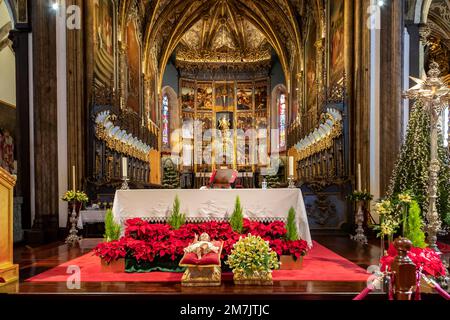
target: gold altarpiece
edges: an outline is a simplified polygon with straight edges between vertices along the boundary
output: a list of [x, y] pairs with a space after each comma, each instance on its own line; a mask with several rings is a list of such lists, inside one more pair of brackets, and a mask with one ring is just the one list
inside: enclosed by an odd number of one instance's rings
[[[222, 160], [213, 150], [205, 159], [205, 150], [214, 143], [214, 133], [210, 140], [204, 138], [201, 146], [196, 151], [193, 146], [191, 159], [196, 161], [183, 168], [199, 172], [210, 172], [217, 167], [227, 166], [236, 170], [247, 172], [255, 172], [258, 168], [268, 166], [263, 163], [258, 163], [258, 154], [254, 150], [250, 150], [248, 144], [238, 139], [244, 139], [237, 134], [237, 130], [241, 130], [245, 133], [248, 129], [263, 130], [268, 133], [265, 137], [258, 135], [257, 139], [260, 144], [264, 138], [268, 150], [270, 150], [269, 120], [270, 116], [269, 97], [269, 87], [270, 81], [267, 77], [255, 80], [225, 81], [199, 81], [184, 78], [180, 80], [181, 92], [180, 96], [181, 104], [180, 109], [183, 121], [192, 120], [198, 120], [202, 126], [202, 134], [207, 130], [222, 130], [224, 144], [226, 140], [226, 134], [228, 130], [233, 133], [228, 137], [231, 141], [229, 150], [224, 145], [224, 154], [230, 151], [229, 159], [232, 159], [232, 163], [225, 163], [225, 155]], [[195, 138], [192, 134], [182, 133], [183, 144], [196, 145]], [[191, 148], [183, 148], [188, 150]]]
[[13, 189], [16, 182], [15, 178], [2, 168], [0, 168], [0, 247], [0, 277], [6, 282], [0, 281], [0, 286], [17, 281], [19, 277], [18, 265], [13, 265]]

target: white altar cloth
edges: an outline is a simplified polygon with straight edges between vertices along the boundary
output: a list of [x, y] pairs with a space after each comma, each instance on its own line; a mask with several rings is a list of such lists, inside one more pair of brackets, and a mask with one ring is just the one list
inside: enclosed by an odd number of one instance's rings
[[170, 215], [175, 197], [178, 195], [180, 200], [181, 212], [186, 214], [187, 222], [221, 221], [229, 219], [233, 212], [237, 195], [239, 196], [245, 217], [255, 221], [265, 222], [280, 221], [287, 222], [288, 212], [292, 206], [296, 212], [296, 222], [299, 235], [303, 240], [307, 241], [310, 247], [312, 243], [303, 196], [300, 189], [217, 189], [199, 190], [177, 189], [175, 190], [117, 190], [114, 198], [113, 213], [115, 221], [123, 226], [125, 221], [132, 218], [140, 218], [153, 222], [165, 222]]
[[84, 224], [93, 223], [101, 223], [105, 221], [106, 211], [107, 210], [81, 210], [78, 219], [77, 225], [78, 229], [83, 229]]

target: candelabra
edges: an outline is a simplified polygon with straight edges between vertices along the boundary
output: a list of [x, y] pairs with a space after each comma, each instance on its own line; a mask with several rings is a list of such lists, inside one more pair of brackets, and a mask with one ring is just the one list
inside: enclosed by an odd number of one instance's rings
[[351, 236], [351, 239], [365, 245], [369, 243], [368, 242], [367, 238], [364, 233], [364, 227], [363, 229], [364, 222], [364, 218], [363, 201], [358, 201], [357, 204], [358, 208], [357, 213], [355, 217], [355, 221], [357, 226], [356, 233], [354, 236]]
[[78, 235], [77, 225], [78, 219], [76, 211], [74, 205], [70, 218], [71, 228], [69, 234], [66, 239], [65, 242], [69, 247], [74, 247], [80, 244], [80, 239], [81, 239]]
[[288, 188], [292, 189], [296, 188], [294, 176], [290, 175], [288, 178]]
[[440, 73], [439, 66], [436, 62], [432, 62], [427, 76], [422, 79], [410, 78], [418, 84], [411, 88], [404, 94], [404, 98], [421, 101], [424, 105], [425, 110], [429, 113], [431, 120], [431, 140], [430, 153], [428, 209], [426, 213], [427, 226], [426, 224], [427, 239], [430, 247], [436, 251], [440, 251], [437, 247], [437, 235], [441, 227], [441, 222], [436, 206], [438, 190], [438, 176], [440, 169], [440, 165], [438, 157], [438, 131], [439, 119], [443, 111], [450, 100], [450, 89], [444, 83], [440, 77]]
[[121, 190], [129, 190], [129, 186], [128, 183], [129, 179], [126, 177], [124, 177], [123, 180], [122, 187], [121, 185]]

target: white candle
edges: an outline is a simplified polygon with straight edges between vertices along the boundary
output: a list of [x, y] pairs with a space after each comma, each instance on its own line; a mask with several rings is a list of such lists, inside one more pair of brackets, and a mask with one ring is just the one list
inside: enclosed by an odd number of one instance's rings
[[361, 165], [359, 162], [358, 166], [357, 177], [357, 191], [362, 191], [361, 174]]
[[294, 176], [294, 158], [295, 157], [291, 156], [289, 158], [289, 176]]
[[76, 168], [74, 165], [72, 168], [72, 190], [75, 191], [76, 191]]
[[128, 158], [126, 157], [122, 157], [122, 176], [125, 178], [129, 177], [128, 176]]

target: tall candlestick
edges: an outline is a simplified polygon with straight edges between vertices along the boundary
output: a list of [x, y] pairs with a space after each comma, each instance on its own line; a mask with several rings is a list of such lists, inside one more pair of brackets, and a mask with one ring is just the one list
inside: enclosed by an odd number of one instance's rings
[[289, 158], [289, 176], [294, 176], [294, 158], [295, 157], [291, 156]]
[[128, 158], [126, 157], [122, 157], [122, 176], [125, 178], [129, 177], [128, 176]]
[[72, 190], [75, 191], [76, 191], [76, 168], [74, 165], [72, 168]]
[[358, 166], [357, 177], [357, 191], [362, 191], [361, 174], [361, 165], [359, 162]]

